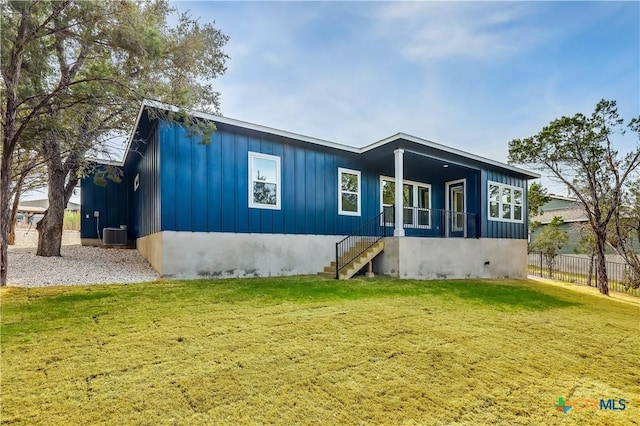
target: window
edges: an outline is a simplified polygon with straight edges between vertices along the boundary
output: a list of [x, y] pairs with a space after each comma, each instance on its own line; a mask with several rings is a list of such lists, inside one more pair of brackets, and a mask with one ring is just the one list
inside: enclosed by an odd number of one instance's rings
[[464, 231], [465, 208], [464, 203], [464, 186], [457, 186], [452, 188], [451, 193], [452, 198], [451, 203], [453, 217], [452, 224], [452, 232], [460, 232]]
[[488, 184], [489, 188], [488, 197], [488, 211], [489, 219], [496, 221], [519, 222], [523, 222], [524, 189], [491, 181]]
[[264, 154], [249, 152], [249, 208], [280, 209], [281, 190], [280, 183], [280, 157]]
[[523, 220], [523, 193], [522, 189], [514, 189], [513, 216], [514, 220], [521, 221]]
[[338, 192], [339, 196], [338, 201], [338, 214], [343, 215], [347, 215], [360, 216], [360, 185], [361, 175], [359, 171], [341, 168], [338, 168]]
[[[407, 181], [403, 181], [403, 207], [404, 205], [403, 222], [405, 227], [430, 228], [431, 208], [430, 190], [431, 186], [423, 183]], [[395, 178], [381, 177], [381, 197], [382, 209], [384, 212], [384, 223], [388, 226], [394, 226], [395, 184]]]

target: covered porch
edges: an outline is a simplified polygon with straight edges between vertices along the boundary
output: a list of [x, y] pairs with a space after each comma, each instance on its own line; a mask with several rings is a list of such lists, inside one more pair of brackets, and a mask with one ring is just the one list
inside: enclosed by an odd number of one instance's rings
[[[443, 149], [436, 149], [399, 137], [395, 142], [382, 144], [367, 151], [364, 158], [368, 170], [363, 170], [371, 183], [377, 183], [377, 191], [369, 189], [368, 196], [377, 199], [370, 209], [379, 213], [362, 221], [362, 226], [337, 243], [335, 262], [324, 270], [327, 276], [346, 279], [368, 265], [371, 270], [373, 258], [399, 258], [399, 254], [388, 256], [390, 248], [385, 248], [389, 241], [394, 241], [393, 247], [399, 248], [402, 244], [397, 241], [407, 238], [412, 240], [427, 237], [431, 239], [478, 239], [481, 235], [481, 198], [480, 189], [481, 169], [470, 164], [465, 164], [455, 155]], [[385, 267], [386, 273], [397, 269]], [[378, 259], [375, 264], [381, 265]], [[363, 202], [371, 203], [371, 199]]]
[[481, 166], [439, 145], [425, 146], [423, 141], [412, 141], [410, 136], [404, 135], [391, 143], [384, 143], [367, 151], [364, 155], [366, 161], [379, 184], [378, 204], [373, 211], [382, 212], [381, 226], [385, 227], [384, 234], [399, 237], [405, 236], [447, 238], [477, 238], [481, 236]]

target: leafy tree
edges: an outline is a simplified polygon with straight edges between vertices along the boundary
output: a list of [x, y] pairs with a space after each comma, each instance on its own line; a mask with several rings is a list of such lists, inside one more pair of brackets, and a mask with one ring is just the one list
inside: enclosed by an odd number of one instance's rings
[[635, 180], [627, 186], [621, 206], [614, 214], [613, 229], [608, 239], [611, 246], [625, 261], [629, 268], [627, 274], [625, 283], [628, 287], [635, 288], [640, 288], [640, 256], [638, 252], [640, 248], [640, 180]]
[[529, 185], [527, 202], [528, 206], [528, 210], [529, 218], [537, 216], [543, 214], [542, 206], [551, 200], [551, 199], [546, 190], [541, 184], [533, 182], [530, 186]]
[[[607, 236], [607, 227], [621, 203], [623, 187], [631, 174], [640, 165], [640, 149], [636, 148], [626, 155], [620, 155], [613, 145], [612, 137], [625, 131], [624, 121], [619, 118], [615, 101], [600, 100], [590, 117], [579, 113], [571, 117], [562, 117], [553, 121], [542, 129], [538, 134], [524, 139], [515, 139], [509, 142], [509, 158], [512, 163], [529, 165], [550, 172], [576, 196], [584, 209], [595, 237], [597, 261], [598, 287], [601, 293], [607, 295], [609, 291], [605, 255]], [[638, 132], [638, 119], [632, 119], [628, 126], [633, 132]]]
[[8, 237], [8, 245], [15, 244], [15, 231], [17, 214], [21, 195], [25, 192], [46, 186], [46, 172], [38, 154], [36, 151], [19, 148], [15, 154], [16, 159], [14, 163], [14, 175], [11, 179], [13, 183], [10, 196], [12, 197], [10, 217], [10, 229]]
[[[39, 226], [38, 255], [59, 255], [64, 207], [71, 195], [79, 174], [85, 169], [85, 156], [104, 148], [104, 141], [115, 132], [129, 130], [136, 116], [142, 98], [158, 99], [165, 102], [217, 112], [219, 105], [219, 96], [209, 81], [225, 72], [226, 55], [221, 51], [228, 38], [210, 24], [203, 25], [186, 14], [180, 14], [177, 25], [170, 27], [166, 20], [174, 11], [165, 0], [142, 2], [127, 0], [112, 2], [32, 0], [0, 3], [2, 18], [0, 23], [2, 78], [2, 157], [0, 183], [0, 286], [6, 283], [7, 261], [7, 237], [9, 232], [11, 191], [15, 152], [27, 142], [26, 134], [37, 135], [37, 150], [47, 168], [49, 191], [49, 208]], [[207, 125], [189, 121], [190, 128], [206, 133], [213, 130]], [[178, 113], [169, 118], [184, 120], [185, 115]]]
[[[532, 233], [542, 224], [536, 221], [532, 221], [533, 218], [542, 214], [543, 213], [542, 206], [550, 200], [550, 198], [547, 194], [547, 190], [538, 183], [533, 183], [529, 186], [527, 200], [529, 224], [529, 232]], [[528, 248], [530, 253], [532, 248], [530, 243]]]
[[531, 245], [533, 250], [541, 252], [545, 260], [549, 273], [549, 277], [553, 278], [553, 269], [555, 261], [560, 249], [568, 242], [568, 234], [559, 227], [563, 224], [562, 218], [555, 215], [551, 222], [538, 231], [536, 238]]
[[594, 263], [596, 256], [596, 244], [595, 237], [590, 226], [581, 224], [576, 224], [580, 238], [574, 250], [575, 253], [580, 254], [585, 254], [589, 255], [589, 260], [588, 285], [592, 286]]

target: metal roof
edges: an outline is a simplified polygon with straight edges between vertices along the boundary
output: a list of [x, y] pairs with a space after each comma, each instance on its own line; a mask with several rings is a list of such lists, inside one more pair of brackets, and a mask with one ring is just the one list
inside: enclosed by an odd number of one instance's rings
[[438, 150], [471, 160], [507, 170], [526, 176], [530, 179], [540, 178], [540, 174], [523, 169], [504, 163], [460, 150], [401, 132], [394, 135], [360, 148], [311, 137], [239, 120], [204, 112], [180, 108], [176, 106], [152, 100], [143, 100], [135, 124], [128, 140], [124, 156], [119, 165], [123, 166], [128, 152], [134, 139], [135, 131], [141, 119], [144, 109], [148, 107], [173, 112], [185, 111], [190, 116], [235, 126], [264, 133], [293, 139], [321, 146], [359, 154], [365, 153], [379, 147], [401, 140], [412, 142], [430, 148]]

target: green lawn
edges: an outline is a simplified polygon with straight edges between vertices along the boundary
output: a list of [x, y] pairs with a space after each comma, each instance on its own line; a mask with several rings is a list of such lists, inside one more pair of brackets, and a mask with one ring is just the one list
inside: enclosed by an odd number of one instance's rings
[[[640, 306], [530, 281], [502, 280], [417, 281], [385, 279], [338, 281], [309, 277], [284, 278], [184, 281], [170, 281], [147, 284], [0, 290], [2, 301], [1, 356], [1, 424], [10, 424], [288, 424], [577, 424], [629, 425], [640, 420]], [[570, 410], [566, 415], [554, 408], [557, 399], [626, 399], [626, 410]]]

